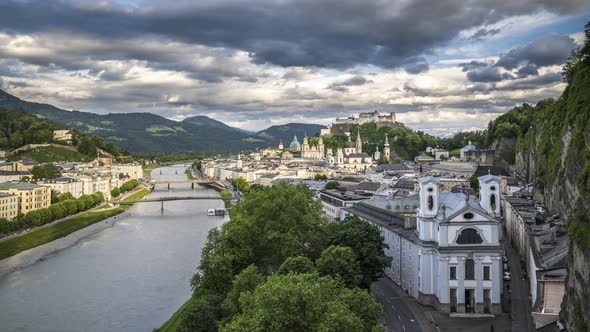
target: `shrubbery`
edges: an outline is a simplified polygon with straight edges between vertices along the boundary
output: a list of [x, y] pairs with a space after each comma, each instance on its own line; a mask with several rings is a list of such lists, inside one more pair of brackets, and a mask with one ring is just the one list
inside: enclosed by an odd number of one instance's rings
[[13, 221], [9, 221], [5, 219], [0, 219], [0, 233], [4, 234], [25, 228], [42, 225], [73, 214], [87, 210], [95, 206], [104, 201], [104, 195], [100, 192], [90, 195], [83, 195], [79, 198], [75, 199], [70, 195], [62, 194], [60, 197], [60, 202], [51, 205], [47, 208], [39, 209], [28, 212], [26, 215], [21, 215]]

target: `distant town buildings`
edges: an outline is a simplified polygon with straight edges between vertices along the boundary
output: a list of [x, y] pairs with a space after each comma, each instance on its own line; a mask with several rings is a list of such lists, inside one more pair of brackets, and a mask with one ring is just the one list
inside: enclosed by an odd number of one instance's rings
[[5, 182], [0, 184], [0, 193], [15, 195], [18, 199], [19, 213], [25, 214], [30, 211], [43, 208], [47, 208], [51, 203], [51, 189], [48, 187], [26, 182]]
[[4, 192], [0, 192], [0, 218], [6, 219], [10, 221], [14, 219], [18, 215], [19, 211], [19, 197], [15, 195]]

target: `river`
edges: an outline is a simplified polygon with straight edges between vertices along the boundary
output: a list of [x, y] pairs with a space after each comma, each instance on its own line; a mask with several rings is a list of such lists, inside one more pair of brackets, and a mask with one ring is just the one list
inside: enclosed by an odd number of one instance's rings
[[[0, 331], [149, 331], [162, 325], [190, 296], [189, 282], [198, 264], [202, 246], [210, 229], [223, 223], [223, 217], [209, 217], [206, 213], [208, 208], [222, 208], [224, 203], [220, 200], [165, 201], [163, 216], [160, 202], [137, 203], [127, 211], [132, 215], [110, 228], [85, 238], [73, 246], [48, 256], [43, 260], [0, 278]], [[193, 191], [188, 184], [173, 184], [170, 193], [165, 185], [157, 185], [155, 190], [148, 197], [179, 195], [211, 196], [218, 194], [213, 190], [200, 187]], [[155, 169], [151, 175], [157, 180], [186, 180], [185, 167], [180, 165]]]

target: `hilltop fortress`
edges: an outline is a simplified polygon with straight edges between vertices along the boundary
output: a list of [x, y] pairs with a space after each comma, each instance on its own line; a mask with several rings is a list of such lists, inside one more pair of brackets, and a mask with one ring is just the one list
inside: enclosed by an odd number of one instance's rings
[[361, 125], [369, 123], [376, 123], [377, 128], [388, 127], [403, 127], [403, 123], [397, 122], [395, 111], [388, 114], [382, 114], [375, 110], [374, 112], [359, 113], [358, 117], [337, 118], [334, 123], [323, 129], [321, 129], [320, 135], [325, 136], [340, 134], [350, 133], [350, 127], [354, 125]]

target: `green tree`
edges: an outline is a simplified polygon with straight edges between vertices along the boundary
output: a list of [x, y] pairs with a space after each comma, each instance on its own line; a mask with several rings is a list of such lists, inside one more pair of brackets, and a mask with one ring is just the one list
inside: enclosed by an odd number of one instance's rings
[[294, 257], [290, 257], [285, 260], [278, 269], [277, 273], [282, 274], [287, 274], [291, 272], [296, 273], [311, 273], [317, 271], [312, 261], [308, 258], [304, 256], [296, 256]]
[[105, 198], [104, 199], [104, 194], [100, 191], [98, 191], [94, 193], [96, 200], [97, 204], [100, 203], [104, 202]]
[[320, 257], [316, 262], [317, 269], [320, 274], [326, 276], [330, 276], [339, 278], [344, 282], [347, 287], [352, 288], [359, 286], [359, 284], [363, 277], [360, 271], [360, 267], [354, 253], [351, 248], [332, 245], [323, 251]]
[[111, 196], [116, 198], [117, 197], [121, 194], [121, 192], [119, 188], [116, 187], [111, 190]]
[[85, 209], [88, 209], [94, 206], [95, 204], [94, 198], [90, 195], [83, 195], [78, 199], [81, 200], [84, 204]]
[[376, 226], [362, 220], [356, 216], [348, 216], [341, 222], [333, 240], [333, 244], [351, 248], [360, 264], [361, 271], [363, 276], [361, 283], [363, 286], [368, 288], [372, 282], [383, 276], [383, 271], [385, 267], [389, 266], [391, 262], [391, 258], [384, 254], [384, 250], [388, 247]]
[[42, 165], [35, 166], [31, 169], [31, 173], [33, 177], [33, 179], [37, 180], [44, 179], [51, 179], [56, 178], [61, 176], [60, 168], [52, 164], [44, 164]]
[[76, 201], [74, 200], [67, 200], [63, 202], [63, 204], [66, 210], [67, 215], [72, 215], [78, 212], [78, 206]]
[[25, 215], [25, 219], [29, 224], [34, 225], [40, 225], [42, 222], [42, 218], [41, 213], [37, 210], [32, 210], [34, 211], [30, 211]]
[[183, 332], [214, 332], [218, 330], [218, 321], [221, 317], [221, 313], [220, 304], [222, 300], [222, 297], [205, 293], [200, 293], [190, 299], [185, 309], [182, 313], [180, 318], [181, 320], [178, 331]]
[[255, 265], [250, 265], [235, 276], [232, 282], [232, 286], [221, 306], [223, 313], [224, 319], [228, 320], [241, 311], [239, 300], [242, 293], [253, 292], [257, 286], [261, 284], [264, 280], [264, 278], [258, 271]]
[[53, 215], [50, 209], [48, 208], [44, 208], [38, 210], [41, 216], [41, 222], [44, 224], [50, 222], [54, 219]]
[[322, 181], [327, 181], [328, 179], [328, 177], [326, 175], [318, 173], [316, 173], [314, 177], [314, 180], [320, 181], [324, 180]]
[[317, 274], [292, 274], [285, 275], [276, 274], [269, 277], [266, 282], [257, 287], [254, 292], [242, 294], [240, 301], [243, 312], [237, 315], [228, 323], [221, 327], [222, 331], [326, 331], [336, 328], [342, 331], [370, 331], [377, 326], [382, 309], [366, 291], [358, 289], [348, 289], [335, 279], [328, 277], [322, 277]]
[[96, 158], [98, 153], [96, 142], [96, 141], [91, 139], [87, 137], [85, 137], [81, 139], [77, 148], [78, 152], [82, 154], [92, 158]]
[[65, 217], [66, 213], [66, 210], [63, 204], [64, 203], [57, 203], [50, 205], [49, 208], [54, 219], [59, 219]]
[[73, 200], [75, 199], [71, 193], [70, 192], [66, 192], [59, 195], [59, 202], [64, 202], [69, 200]]
[[244, 178], [240, 177], [236, 178], [238, 179], [233, 179], [232, 181], [232, 185], [238, 189], [239, 191], [244, 193], [248, 191], [249, 187], [249, 185], [247, 181]]
[[329, 189], [335, 189], [339, 187], [340, 186], [339, 182], [335, 181], [330, 181], [326, 183], [325, 189], [331, 190]]
[[477, 192], [479, 192], [479, 181], [477, 177], [478, 176], [473, 176], [469, 178], [470, 183], [470, 187], [476, 191]]

